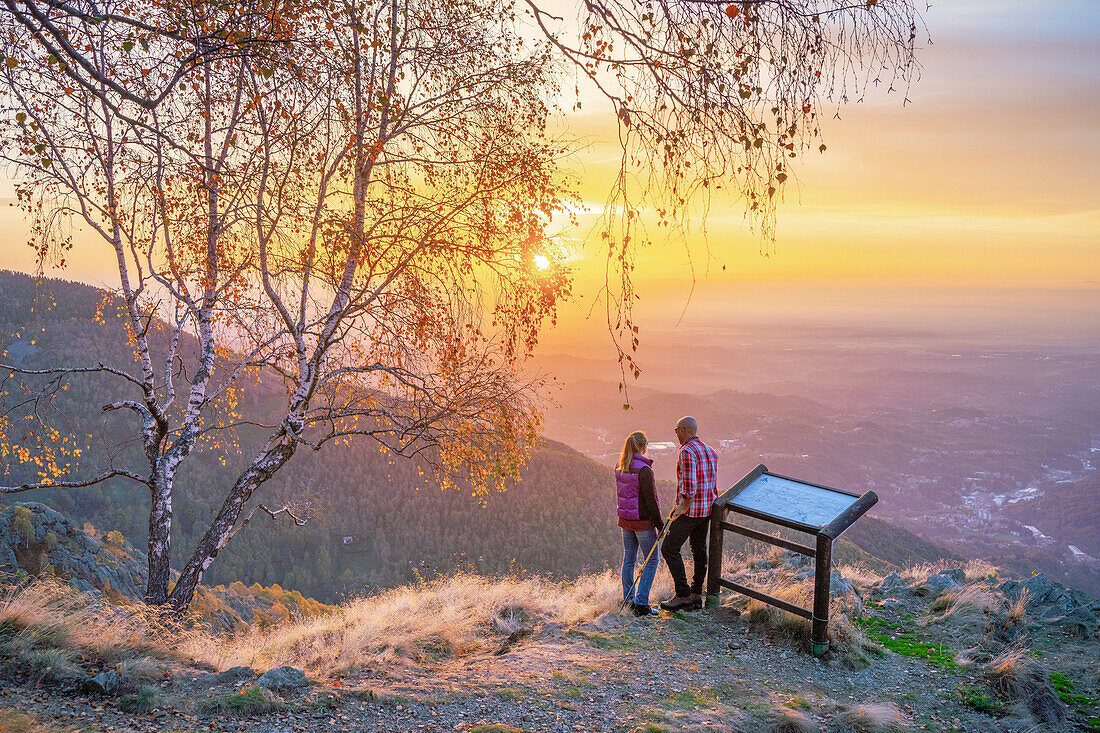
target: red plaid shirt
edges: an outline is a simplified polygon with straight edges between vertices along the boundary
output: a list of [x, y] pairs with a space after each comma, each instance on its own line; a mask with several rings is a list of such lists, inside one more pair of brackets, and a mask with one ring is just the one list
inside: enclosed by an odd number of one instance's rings
[[717, 497], [717, 474], [718, 454], [698, 438], [694, 436], [681, 446], [677, 466], [677, 481], [678, 503], [682, 502], [685, 498], [689, 500], [687, 516], [694, 517], [703, 517], [709, 515], [713, 504]]

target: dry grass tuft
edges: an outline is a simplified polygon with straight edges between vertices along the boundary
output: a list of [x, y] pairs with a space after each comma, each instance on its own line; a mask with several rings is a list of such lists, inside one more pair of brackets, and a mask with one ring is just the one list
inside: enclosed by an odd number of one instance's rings
[[164, 679], [169, 670], [168, 665], [157, 659], [146, 657], [139, 657], [123, 661], [118, 668], [119, 674], [124, 678], [139, 683], [147, 683], [156, 682]]
[[1066, 707], [1056, 695], [1047, 680], [1043, 670], [1024, 647], [1017, 646], [1007, 649], [985, 665], [982, 675], [997, 697], [1007, 701], [1022, 703], [1041, 722], [1047, 725], [1061, 724], [1066, 718]]
[[1020, 625], [1025, 624], [1027, 608], [1030, 602], [1030, 597], [1026, 588], [1022, 589], [1015, 602], [1009, 605], [1006, 611], [1006, 623], [1010, 625]]
[[987, 561], [980, 559], [973, 559], [968, 561], [962, 566], [968, 582], [973, 582], [994, 579], [998, 576], [999, 569]]
[[[807, 636], [810, 632], [811, 625], [809, 620], [793, 614], [772, 605], [756, 599], [749, 599], [747, 607], [749, 623], [763, 625], [767, 630], [789, 637]], [[762, 591], [774, 597], [805, 608], [812, 606], [813, 590], [813, 579], [784, 580], [777, 578], [760, 587]]]
[[446, 658], [467, 655], [499, 647], [503, 636], [547, 622], [572, 624], [617, 610], [622, 594], [618, 576], [610, 571], [568, 583], [556, 583], [536, 577], [498, 579], [462, 574], [415, 586], [407, 586], [348, 602], [328, 616], [298, 620], [269, 630], [255, 630], [221, 646], [219, 657], [209, 660], [218, 668], [244, 664], [261, 669], [283, 665], [300, 666], [322, 676], [370, 663], [426, 664]]
[[940, 573], [963, 568], [964, 564], [960, 561], [944, 560], [933, 562], [921, 563], [899, 571], [900, 576], [910, 584], [917, 583], [922, 583], [926, 581], [933, 575]]
[[968, 561], [944, 560], [928, 563], [921, 563], [900, 571], [901, 577], [911, 584], [915, 582], [923, 582], [933, 575], [943, 572], [960, 569], [964, 572], [967, 582], [973, 582], [992, 579], [997, 577], [999, 571], [995, 566], [984, 560], [977, 559]]
[[816, 733], [821, 729], [808, 715], [800, 711], [787, 708], [780, 708], [768, 719], [766, 730], [770, 733]]
[[988, 589], [980, 585], [968, 585], [959, 589], [950, 591], [933, 600], [929, 610], [934, 615], [931, 620], [937, 622], [953, 620], [965, 623], [977, 619], [982, 619], [1001, 608], [1003, 602]]
[[1037, 676], [1037, 665], [1025, 647], [1014, 647], [1005, 650], [987, 663], [983, 671], [984, 676], [991, 689], [1001, 698], [1015, 701], [1025, 698], [1030, 694], [1032, 678]]
[[892, 733], [908, 729], [910, 725], [908, 720], [895, 705], [888, 703], [870, 703], [856, 706], [843, 711], [838, 718], [846, 726], [862, 733]]
[[52, 730], [56, 733], [56, 729], [47, 728], [41, 724], [34, 718], [26, 714], [15, 711], [10, 709], [0, 708], [0, 730], [4, 733], [48, 733]]
[[877, 584], [882, 582], [883, 576], [873, 570], [863, 563], [841, 565], [834, 568], [842, 577], [851, 581], [856, 589], [861, 595], [864, 594]]
[[155, 659], [185, 659], [213, 646], [200, 634], [179, 629], [159, 610], [137, 605], [118, 607], [96, 602], [58, 579], [43, 577], [26, 583], [7, 587], [0, 594], [0, 656], [10, 659], [36, 677], [61, 679], [78, 675], [77, 659], [88, 658], [107, 664], [131, 663], [136, 668], [151, 665]]

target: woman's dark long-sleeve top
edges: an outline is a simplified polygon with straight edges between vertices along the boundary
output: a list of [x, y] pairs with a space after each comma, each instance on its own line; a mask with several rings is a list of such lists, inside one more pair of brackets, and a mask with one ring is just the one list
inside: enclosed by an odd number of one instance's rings
[[624, 529], [637, 532], [655, 529], [660, 530], [663, 526], [663, 521], [661, 515], [656, 493], [654, 474], [650, 467], [646, 466], [638, 470], [639, 484], [639, 520], [632, 520], [618, 519], [618, 526]]

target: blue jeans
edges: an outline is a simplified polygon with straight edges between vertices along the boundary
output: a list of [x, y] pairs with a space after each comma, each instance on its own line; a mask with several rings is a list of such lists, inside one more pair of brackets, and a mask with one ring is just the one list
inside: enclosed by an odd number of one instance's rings
[[[622, 529], [624, 552], [622, 571], [623, 597], [625, 602], [630, 602], [648, 606], [650, 589], [657, 570], [659, 560], [657, 551], [650, 553], [657, 539], [656, 529], [639, 532]], [[648, 554], [649, 559], [644, 568], [633, 593], [636, 562], [644, 562]]]

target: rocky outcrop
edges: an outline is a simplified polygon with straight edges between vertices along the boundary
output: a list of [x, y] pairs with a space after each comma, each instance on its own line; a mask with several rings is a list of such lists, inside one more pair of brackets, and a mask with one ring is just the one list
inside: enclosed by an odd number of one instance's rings
[[87, 592], [94, 591], [108, 595], [117, 594], [135, 602], [143, 597], [146, 574], [146, 555], [133, 547], [117, 532], [101, 533], [73, 526], [64, 515], [41, 503], [26, 502], [16, 504], [0, 512], [0, 572], [13, 576], [51, 573], [66, 580], [77, 589]]
[[[27, 576], [52, 575], [61, 578], [80, 591], [99, 594], [111, 601], [139, 602], [143, 599], [147, 573], [147, 555], [131, 545], [118, 531], [102, 532], [88, 525], [76, 527], [62, 514], [40, 502], [16, 503], [0, 512], [0, 582]], [[292, 615], [309, 616], [327, 613], [332, 608], [294, 591], [285, 591], [277, 585], [266, 587], [234, 583], [229, 586], [199, 587], [191, 607], [193, 614], [218, 631], [241, 631], [255, 624], [268, 625], [289, 619]], [[173, 569], [172, 578], [179, 576]]]
[[948, 592], [960, 588], [961, 584], [966, 582], [965, 572], [960, 568], [933, 574], [913, 591], [917, 594], [936, 598]]
[[1083, 639], [1100, 638], [1100, 602], [1079, 591], [1048, 580], [1042, 572], [1024, 581], [1006, 580], [997, 589], [1014, 601], [1025, 593], [1031, 614], [1042, 623], [1061, 626], [1069, 633]]

